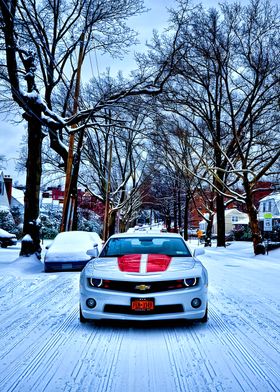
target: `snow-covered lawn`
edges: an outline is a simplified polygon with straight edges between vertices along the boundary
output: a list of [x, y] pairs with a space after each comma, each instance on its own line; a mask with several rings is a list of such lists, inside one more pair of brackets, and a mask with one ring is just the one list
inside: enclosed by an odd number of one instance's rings
[[[88, 323], [82, 326], [78, 321], [79, 276], [77, 272], [44, 273], [42, 263], [33, 258], [18, 258], [19, 246], [0, 250], [0, 392], [24, 391], [131, 392], [158, 392], [255, 391], [259, 392], [280, 391], [280, 249], [272, 251], [267, 255], [254, 256], [251, 243], [236, 242], [224, 249], [206, 248], [206, 254], [200, 257], [209, 271], [209, 321], [206, 325], [169, 322], [140, 324], [115, 322], [98, 325]], [[190, 245], [194, 247], [198, 244], [193, 240]]]

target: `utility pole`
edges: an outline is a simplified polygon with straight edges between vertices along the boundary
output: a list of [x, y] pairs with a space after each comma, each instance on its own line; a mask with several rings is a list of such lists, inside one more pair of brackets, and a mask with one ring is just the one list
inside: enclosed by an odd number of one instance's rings
[[[69, 137], [69, 144], [67, 164], [65, 184], [64, 197], [63, 208], [62, 221], [60, 231], [71, 231], [72, 227], [74, 212], [75, 211], [76, 195], [73, 194], [72, 179], [74, 151], [75, 138], [75, 134], [74, 129], [78, 127], [75, 123], [72, 127], [73, 131]], [[84, 48], [85, 32], [82, 32], [80, 39], [80, 44], [78, 60], [77, 69], [76, 83], [75, 87], [73, 109], [73, 116], [77, 113], [79, 107], [78, 102], [80, 91], [81, 71], [84, 55]]]
[[111, 178], [112, 154], [112, 140], [110, 141], [109, 158], [108, 170], [107, 185], [106, 190], [105, 209], [104, 217], [103, 230], [103, 240], [106, 241], [109, 235], [109, 218], [110, 198]]

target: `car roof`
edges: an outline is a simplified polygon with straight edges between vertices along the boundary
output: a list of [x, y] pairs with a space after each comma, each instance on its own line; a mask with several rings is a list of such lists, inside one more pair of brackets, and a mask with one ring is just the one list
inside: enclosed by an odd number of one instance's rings
[[173, 238], [178, 238], [183, 239], [183, 238], [180, 234], [174, 233], [163, 233], [144, 231], [138, 231], [140, 232], [126, 233], [128, 232], [122, 233], [120, 233], [112, 235], [110, 238], [133, 238], [146, 237]]
[[54, 239], [53, 243], [55, 244], [66, 243], [67, 241], [67, 246], [69, 245], [70, 247], [81, 246], [86, 242], [90, 242], [94, 241], [100, 244], [102, 243], [102, 241], [98, 234], [96, 232], [74, 231], [70, 231], [66, 232], [60, 232]]

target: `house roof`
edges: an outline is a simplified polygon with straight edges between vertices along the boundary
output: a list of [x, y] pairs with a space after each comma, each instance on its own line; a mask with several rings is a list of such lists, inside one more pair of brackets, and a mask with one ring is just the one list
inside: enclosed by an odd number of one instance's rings
[[24, 191], [16, 188], [12, 187], [12, 197], [17, 200], [17, 202], [21, 204], [22, 205], [24, 205]]
[[246, 213], [240, 211], [235, 208], [231, 208], [233, 209], [226, 209], [225, 212], [225, 216], [232, 214], [247, 215]]
[[272, 200], [272, 199], [277, 203], [279, 203], [280, 201], [280, 192], [274, 192], [276, 193], [272, 193], [267, 196], [266, 196], [260, 200], [260, 203], [265, 201]]
[[[226, 209], [225, 212], [225, 216], [232, 215], [239, 215], [239, 219], [237, 223], [236, 221], [236, 224], [241, 224], [238, 222], [243, 222], [243, 224], [248, 224], [248, 214], [244, 212], [242, 212], [235, 208], [231, 209]], [[217, 214], [215, 212], [214, 217], [214, 223], [216, 223], [216, 218]], [[208, 216], [210, 214], [206, 213], [208, 214], [204, 214], [204, 216]], [[204, 222], [204, 220], [201, 220], [200, 223]]]

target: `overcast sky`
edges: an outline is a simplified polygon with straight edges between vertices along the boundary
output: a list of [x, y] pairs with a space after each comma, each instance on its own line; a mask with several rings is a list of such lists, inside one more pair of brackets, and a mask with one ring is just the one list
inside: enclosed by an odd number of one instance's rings
[[[154, 29], [162, 31], [167, 24], [168, 14], [166, 8], [174, 6], [174, 0], [145, 0], [145, 4], [150, 11], [140, 16], [132, 18], [129, 24], [134, 27], [135, 30], [139, 32], [139, 38], [142, 44], [138, 46], [131, 48], [131, 52], [123, 61], [119, 60], [114, 60], [107, 56], [97, 55], [97, 63], [95, 58], [91, 59], [92, 67], [87, 67], [84, 71], [84, 79], [88, 79], [95, 72], [97, 72], [97, 64], [99, 72], [105, 71], [109, 67], [113, 75], [120, 70], [122, 70], [126, 76], [135, 66], [133, 59], [133, 53], [139, 51], [145, 50], [144, 46], [145, 42], [150, 40]], [[24, 182], [25, 175], [19, 175], [14, 169], [16, 160], [19, 156], [20, 146], [25, 130], [24, 124], [17, 126], [13, 125], [2, 117], [0, 120], [0, 155], [5, 155], [8, 161], [3, 173], [6, 174], [11, 175], [15, 181], [17, 180], [22, 183]], [[202, 0], [201, 2], [207, 7], [217, 5], [219, 1], [213, 0]]]

